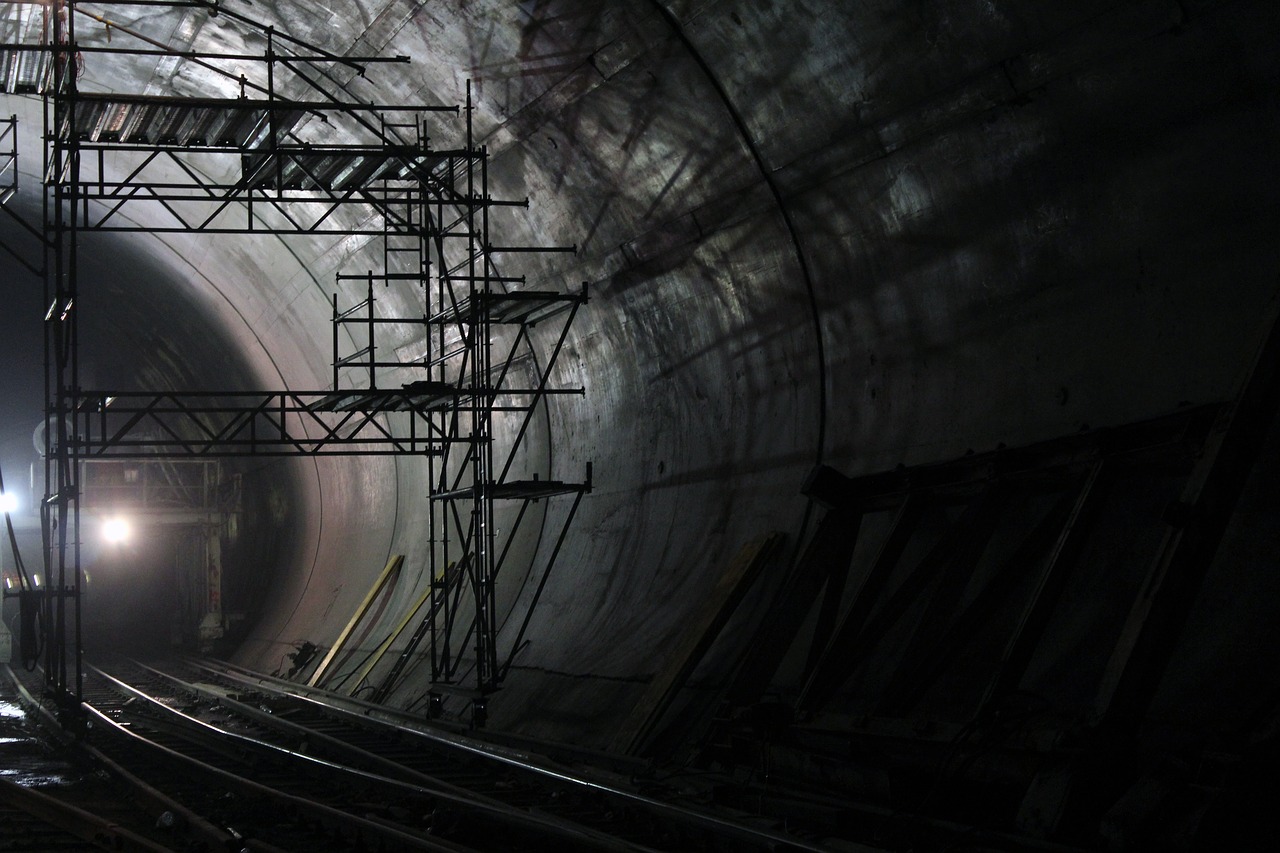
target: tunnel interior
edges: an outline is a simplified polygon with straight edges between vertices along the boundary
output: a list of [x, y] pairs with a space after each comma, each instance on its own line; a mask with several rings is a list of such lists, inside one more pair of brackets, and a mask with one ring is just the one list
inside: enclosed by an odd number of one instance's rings
[[[470, 114], [493, 196], [530, 202], [492, 212], [496, 246], [574, 247], [575, 252], [492, 253], [514, 290], [590, 293], [561, 348], [550, 322], [495, 339], [519, 350], [515, 370], [582, 392], [553, 397], [521, 434], [510, 478], [592, 482], [579, 507], [563, 494], [493, 518], [513, 557], [496, 584], [497, 633], [512, 666], [485, 710], [485, 730], [587, 749], [744, 767], [771, 762], [779, 775], [868, 802], [925, 802], [943, 818], [1143, 849], [1221, 831], [1272, 784], [1258, 779], [1277, 746], [1274, 478], [1278, 457], [1270, 342], [1277, 312], [1280, 14], [1270, 2], [899, 2], [471, 2], [225, 2], [260, 27], [193, 7], [97, 7], [77, 24], [80, 43], [101, 46], [145, 30], [174, 55], [82, 55], [81, 91], [234, 99], [238, 86], [175, 52], [261, 53], [267, 25], [338, 57], [410, 57], [408, 64], [324, 65], [325, 85], [358, 103], [475, 105]], [[432, 587], [431, 461], [407, 456], [234, 459], [216, 468], [222, 621], [204, 646], [260, 672], [288, 674], [300, 646], [337, 655], [329, 683], [361, 695], [355, 674], [392, 637], [382, 673], [406, 640], [396, 631]], [[86, 233], [79, 238], [81, 387], [109, 391], [331, 390], [332, 298], [358, 303], [364, 285], [339, 276], [387, 264], [376, 241], [358, 236], [172, 233], [140, 213], [132, 234]], [[200, 646], [195, 572], [211, 546], [194, 521], [160, 527], [126, 547], [93, 543], [84, 535], [86, 648]], [[42, 413], [40, 246], [19, 222], [41, 222], [41, 100], [6, 88], [6, 111], [18, 116], [17, 193], [5, 203], [5, 486], [40, 468], [30, 436]], [[1216, 521], [1163, 623], [1142, 618], [1160, 556], [1182, 554], [1173, 538], [1211, 515], [1196, 483], [1227, 481]], [[381, 702], [427, 714], [437, 684], [420, 654]], [[408, 323], [384, 329], [401, 365], [378, 369], [388, 388], [414, 381], [420, 330]], [[1045, 814], [1065, 778], [1110, 778], [1079, 812]], [[1234, 412], [1257, 412], [1239, 463], [1215, 465]], [[132, 474], [102, 462], [102, 483], [189, 476], [143, 459]], [[431, 707], [450, 726], [476, 723], [468, 697], [451, 691]], [[426, 125], [438, 149], [461, 143], [462, 114], [443, 114]], [[377, 292], [385, 317], [413, 310], [413, 289], [391, 282]], [[1222, 753], [1241, 758], [1211, 784], [1191, 769]], [[343, 131], [307, 117], [296, 128], [307, 139], [341, 141]], [[842, 666], [831, 645], [855, 614], [862, 620]], [[1160, 627], [1162, 641], [1130, 659], [1125, 638]], [[5, 3], [6, 42], [20, 39], [31, 18]], [[512, 442], [520, 419], [499, 414], [496, 443]], [[28, 511], [22, 546], [40, 553], [39, 524]], [[1124, 727], [1108, 729], [1121, 698], [1137, 710]], [[363, 213], [342, 208], [333, 219], [354, 229]], [[854, 504], [883, 491], [909, 501]], [[1183, 824], [1160, 820], [1188, 801]]]

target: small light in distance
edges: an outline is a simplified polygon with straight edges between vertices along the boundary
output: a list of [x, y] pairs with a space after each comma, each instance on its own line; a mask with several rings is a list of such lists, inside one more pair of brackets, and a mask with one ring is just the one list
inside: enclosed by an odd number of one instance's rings
[[103, 523], [102, 530], [103, 537], [107, 542], [117, 544], [125, 542], [130, 537], [131, 529], [128, 521], [120, 517], [107, 518]]
[[6, 514], [15, 513], [19, 505], [17, 495], [11, 493], [4, 492], [0, 494], [0, 513]]

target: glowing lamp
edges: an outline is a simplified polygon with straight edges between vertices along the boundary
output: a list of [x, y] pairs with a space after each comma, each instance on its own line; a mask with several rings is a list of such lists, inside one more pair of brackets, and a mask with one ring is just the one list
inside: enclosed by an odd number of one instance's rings
[[129, 537], [131, 532], [131, 528], [127, 520], [120, 517], [114, 517], [104, 520], [102, 527], [102, 535], [107, 542], [117, 544], [125, 542]]

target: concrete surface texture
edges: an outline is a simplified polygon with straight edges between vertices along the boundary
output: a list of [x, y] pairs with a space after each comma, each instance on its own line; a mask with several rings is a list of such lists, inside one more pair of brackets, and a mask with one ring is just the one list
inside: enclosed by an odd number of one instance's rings
[[[801, 481], [818, 460], [853, 475], [1129, 422], [1232, 396], [1278, 296], [1280, 10], [1268, 0], [1101, 2], [946, 0], [939, 2], [483, 0], [455, 3], [397, 0], [259, 1], [240, 9], [337, 53], [407, 54], [414, 61], [343, 81], [352, 96], [392, 103], [459, 101], [470, 78], [495, 196], [532, 200], [497, 223], [507, 244], [578, 245], [578, 254], [502, 258], [537, 290], [591, 285], [591, 308], [576, 322], [554, 381], [587, 388], [585, 397], [556, 399], [531, 436], [524, 471], [573, 481], [592, 460], [596, 489], [585, 501], [505, 688], [489, 707], [492, 726], [605, 748], [737, 552], [765, 531], [785, 532], [793, 549], [806, 530]], [[102, 327], [133, 330], [128, 357], [101, 370], [136, 387], [220, 379], [219, 386], [325, 388], [334, 272], [364, 266], [374, 250], [357, 239], [156, 237], [88, 250], [147, 259], [164, 288], [106, 283]], [[414, 459], [277, 462], [262, 474], [277, 485], [255, 520], [278, 537], [227, 572], [269, 573], [256, 624], [236, 654], [240, 662], [274, 671], [299, 641], [330, 645], [391, 554], [425, 564], [425, 475]], [[178, 42], [206, 49], [252, 43], [232, 22], [191, 11], [152, 9]], [[153, 58], [122, 73], [137, 92], [207, 94], [209, 81], [189, 65]], [[403, 575], [361, 648], [375, 646], [428, 580], [412, 570]], [[513, 572], [500, 586], [504, 610], [530, 598], [526, 576]], [[729, 637], [696, 679], [714, 685], [733, 643]], [[427, 684], [421, 667], [391, 702], [418, 702]], [[547, 536], [524, 543], [534, 564], [552, 545]], [[85, 85], [103, 82], [99, 70], [91, 57]], [[539, 508], [550, 518], [564, 509], [558, 498]], [[759, 599], [747, 599], [742, 620], [758, 615]]]

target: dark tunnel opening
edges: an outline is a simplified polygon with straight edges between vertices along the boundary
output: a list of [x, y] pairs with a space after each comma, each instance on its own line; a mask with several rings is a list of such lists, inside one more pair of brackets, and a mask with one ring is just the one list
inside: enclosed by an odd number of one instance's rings
[[[130, 460], [89, 459], [84, 462], [85, 491], [81, 519], [82, 564], [85, 572], [84, 642], [90, 653], [176, 649], [230, 652], [250, 632], [273, 585], [300, 547], [296, 509], [299, 469], [295, 461], [272, 459], [186, 462], [144, 457]], [[83, 390], [175, 392], [195, 390], [242, 391], [260, 386], [239, 345], [180, 275], [167, 266], [143, 240], [93, 234], [81, 240], [80, 377]], [[0, 427], [0, 457], [9, 491], [22, 493], [18, 522], [19, 543], [28, 567], [43, 564], [37, 505], [44, 493], [41, 441], [43, 434], [42, 280], [28, 267], [40, 265], [40, 255], [29, 234], [8, 216], [0, 218], [0, 240], [22, 255], [23, 263], [6, 263], [6, 304], [3, 316], [3, 423]], [[215, 616], [211, 617], [208, 596], [209, 547], [215, 547], [219, 578]], [[7, 202], [11, 213], [29, 223], [40, 221], [38, 210], [21, 198]], [[128, 526], [116, 542], [103, 527], [116, 520]], [[6, 621], [12, 621], [17, 602], [6, 602]]]
[[[325, 78], [354, 103], [462, 102], [497, 199], [489, 256], [503, 286], [536, 298], [583, 295], [583, 315], [561, 340], [551, 323], [495, 333], [481, 347], [526, 337], [508, 375], [533, 384], [547, 365], [558, 395], [530, 428], [508, 479], [537, 497], [489, 515], [478, 496], [498, 480], [443, 478], [431, 457], [102, 463], [86, 477], [86, 634], [93, 651], [204, 648], [262, 673], [285, 673], [295, 648], [311, 650], [290, 679], [470, 732], [675, 767], [672, 774], [736, 774], [719, 804], [760, 812], [783, 784], [799, 809], [859, 818], [858, 842], [900, 849], [961, 848], [991, 827], [1022, 844], [1136, 850], [1208, 847], [1275, 790], [1277, 738], [1277, 429], [1273, 339], [1278, 299], [1280, 17], [1273, 2], [734, 2], [253, 2], [253, 13], [340, 53], [378, 47], [413, 61]], [[84, 238], [83, 383], [109, 389], [333, 389], [336, 421], [342, 357], [395, 392], [422, 381], [434, 331], [471, 310], [417, 299], [474, 260], [395, 266], [386, 236], [360, 231], [378, 216], [352, 207], [326, 219], [351, 233], [247, 237], [153, 234]], [[31, 485], [32, 427], [40, 422], [39, 281], [5, 258], [2, 456], [7, 481]], [[237, 95], [235, 80], [205, 78], [185, 57], [142, 55], [117, 79], [105, 54], [87, 56], [84, 81], [101, 106], [126, 89], [135, 100]], [[140, 13], [180, 49], [260, 49], [262, 32], [162, 4]], [[492, 602], [457, 592], [478, 572], [440, 532], [467, 513], [502, 552], [513, 541]], [[474, 682], [481, 647], [465, 618], [491, 612], [506, 681]], [[143, 492], [154, 502], [128, 543], [96, 539], [122, 497]], [[375, 368], [372, 331], [339, 338], [340, 302], [386, 322]], [[228, 182], [271, 161], [257, 148], [198, 175]], [[442, 668], [431, 617], [451, 606], [462, 616]], [[305, 145], [343, 136], [313, 115], [288, 126]], [[516, 404], [493, 418], [498, 444], [523, 430]], [[417, 140], [435, 155], [460, 131], [431, 124]], [[124, 32], [92, 23], [84, 39], [101, 47]], [[26, 234], [0, 218], [0, 237], [31, 252]], [[825, 494], [806, 490], [819, 475], [845, 485]], [[446, 341], [471, 356], [460, 321]], [[587, 489], [543, 494], [549, 480]], [[581, 507], [563, 540], [555, 525]]]

